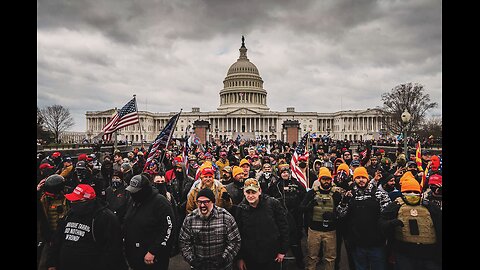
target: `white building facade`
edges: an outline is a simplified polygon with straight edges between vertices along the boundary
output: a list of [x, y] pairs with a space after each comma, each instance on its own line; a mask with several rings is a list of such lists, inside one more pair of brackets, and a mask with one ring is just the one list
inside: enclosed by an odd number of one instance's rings
[[[245, 139], [279, 139], [285, 141], [296, 141], [308, 131], [312, 137], [319, 137], [327, 134], [334, 139], [365, 140], [380, 137], [385, 134], [381, 113], [378, 109], [352, 110], [330, 113], [308, 112], [296, 112], [294, 107], [287, 107], [286, 112], [271, 111], [267, 106], [267, 92], [263, 87], [263, 81], [257, 68], [247, 57], [247, 49], [242, 36], [242, 44], [239, 50], [240, 55], [236, 62], [231, 65], [223, 82], [223, 88], [220, 92], [220, 104], [216, 111], [208, 112], [202, 112], [197, 106], [188, 112], [182, 112], [177, 124], [173, 137], [183, 137], [188, 126], [194, 127], [197, 134], [197, 126], [203, 126], [205, 131], [204, 140], [211, 141], [217, 138], [222, 140], [229, 139], [236, 139], [238, 134]], [[142, 137], [148, 142], [152, 142], [163, 128], [171, 117], [178, 112], [158, 113], [139, 111], [140, 123], [123, 128], [117, 131], [117, 140], [133, 142], [141, 142]], [[106, 111], [86, 111], [87, 129], [86, 133], [89, 140], [100, 132], [115, 111], [111, 109]]]

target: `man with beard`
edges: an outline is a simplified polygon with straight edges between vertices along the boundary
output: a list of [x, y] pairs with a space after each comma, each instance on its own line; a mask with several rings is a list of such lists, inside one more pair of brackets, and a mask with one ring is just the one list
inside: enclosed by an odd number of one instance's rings
[[187, 197], [186, 210], [188, 214], [197, 208], [196, 201], [196, 196], [200, 190], [208, 187], [214, 192], [216, 200], [215, 201], [215, 205], [219, 206], [228, 210], [232, 207], [232, 200], [224, 185], [219, 181], [213, 178], [215, 173], [212, 167], [200, 167], [199, 170], [201, 169], [200, 174], [200, 182], [194, 184], [189, 192]]
[[228, 166], [225, 166], [221, 171], [221, 182], [223, 185], [227, 185], [233, 182], [232, 167]]
[[377, 189], [383, 190], [388, 193], [389, 198], [390, 196], [391, 201], [394, 201], [396, 198], [401, 196], [401, 192], [396, 187], [395, 176], [391, 174], [388, 174], [380, 178], [380, 184]]
[[376, 156], [372, 156], [370, 159], [370, 165], [369, 165], [366, 167], [367, 171], [370, 176], [374, 176], [377, 170], [381, 171], [383, 175], [384, 172], [383, 169]]
[[59, 222], [48, 258], [47, 265], [50, 269], [60, 269], [79, 270], [90, 269], [94, 270], [113, 269], [119, 269], [126, 270], [127, 267], [122, 250], [122, 238], [120, 225], [116, 216], [109, 208], [96, 197], [95, 191], [90, 185], [84, 184], [79, 184], [72, 193], [66, 194], [65, 198], [71, 202], [71, 208], [64, 219]]
[[225, 166], [230, 166], [230, 163], [228, 159], [227, 158], [227, 153], [225, 149], [222, 149], [222, 151], [220, 151], [219, 156], [220, 157], [215, 163], [220, 171], [222, 171]]
[[386, 238], [381, 234], [378, 222], [380, 217], [380, 213], [391, 201], [386, 192], [378, 189], [376, 181], [370, 181], [366, 168], [361, 166], [356, 168], [353, 174], [354, 185], [352, 190], [346, 192], [337, 208], [340, 217], [345, 219], [347, 230], [347, 240], [352, 244], [352, 255], [355, 266], [355, 269], [384, 269], [386, 261], [385, 246]]
[[126, 190], [130, 192], [132, 200], [130, 200], [127, 209], [124, 222], [124, 239], [126, 256], [130, 267], [135, 270], [140, 269], [168, 269], [169, 260], [173, 245], [173, 241], [172, 232], [176, 226], [173, 208], [168, 200], [153, 189], [147, 176], [141, 174], [133, 176]]
[[232, 208], [228, 211], [230, 211], [230, 213], [234, 214], [236, 210], [236, 206], [242, 201], [244, 197], [243, 192], [244, 176], [243, 171], [240, 167], [236, 166], [233, 167], [234, 177], [233, 176], [234, 181], [232, 183], [225, 185], [225, 187], [232, 200]]
[[208, 188], [204, 188], [198, 192], [196, 196], [197, 208], [185, 218], [180, 231], [179, 242], [182, 254], [186, 262], [190, 264], [193, 269], [215, 270], [232, 269], [234, 259], [240, 249], [241, 237], [234, 217], [225, 209], [215, 205], [216, 198], [212, 190]]
[[[322, 260], [326, 270], [333, 270], [335, 265], [335, 260], [337, 251], [336, 244], [337, 244], [336, 237], [337, 214], [336, 209], [342, 197], [339, 191], [332, 191], [332, 177], [330, 171], [324, 166], [319, 169], [318, 179], [313, 182], [312, 188], [307, 193], [300, 206], [302, 210], [308, 218], [306, 218], [308, 225], [307, 250], [307, 257], [306, 270], [315, 270], [318, 262]], [[322, 254], [323, 258], [319, 258], [318, 254], [323, 244]]]
[[237, 209], [236, 219], [242, 239], [241, 247], [239, 252], [237, 265], [239, 270], [254, 269], [273, 270], [277, 270], [281, 269], [281, 265], [288, 250], [289, 242], [288, 222], [286, 215], [286, 210], [278, 200], [262, 193], [259, 183], [256, 179], [251, 178], [246, 180], [244, 184], [244, 192], [245, 200], [242, 201]]

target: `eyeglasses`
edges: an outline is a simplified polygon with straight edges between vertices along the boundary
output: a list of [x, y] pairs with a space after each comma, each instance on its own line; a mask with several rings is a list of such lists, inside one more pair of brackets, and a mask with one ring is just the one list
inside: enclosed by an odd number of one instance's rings
[[201, 204], [205, 205], [209, 204], [211, 201], [212, 200], [197, 200], [197, 204], [199, 205], [203, 205]]

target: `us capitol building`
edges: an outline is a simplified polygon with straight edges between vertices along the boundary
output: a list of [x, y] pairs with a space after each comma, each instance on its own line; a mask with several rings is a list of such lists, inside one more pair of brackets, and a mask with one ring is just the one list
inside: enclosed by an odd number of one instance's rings
[[[245, 139], [260, 139], [273, 140], [278, 139], [290, 142], [297, 141], [309, 130], [313, 138], [328, 135], [334, 139], [365, 140], [385, 135], [382, 123], [382, 115], [378, 109], [355, 110], [349, 110], [330, 113], [308, 112], [296, 112], [294, 107], [287, 107], [285, 112], [271, 111], [267, 105], [267, 91], [264, 87], [264, 82], [257, 67], [248, 58], [243, 35], [239, 58], [229, 67], [220, 92], [220, 104], [216, 111], [208, 112], [202, 112], [199, 107], [194, 107], [190, 112], [182, 111], [173, 136], [177, 138], [185, 136], [186, 130], [189, 126], [194, 129], [201, 142], [212, 141], [216, 139], [236, 139], [238, 135]], [[141, 142], [140, 132], [148, 143], [153, 141], [172, 116], [178, 112], [157, 113], [144, 111], [139, 111], [140, 124], [128, 126], [117, 131], [117, 139], [136, 143]], [[100, 132], [114, 113], [114, 109], [103, 111], [86, 111], [87, 129], [86, 136], [89, 140]]]

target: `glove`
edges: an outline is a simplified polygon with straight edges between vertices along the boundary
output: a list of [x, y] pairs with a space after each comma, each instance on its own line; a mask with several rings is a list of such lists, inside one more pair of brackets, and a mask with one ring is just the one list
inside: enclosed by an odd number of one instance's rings
[[335, 214], [334, 216], [333, 212], [326, 212], [323, 214], [323, 218], [324, 220], [333, 221], [335, 218]]
[[230, 198], [230, 196], [228, 192], [223, 192], [221, 198], [224, 200], [229, 200]]
[[398, 219], [392, 219], [394, 220], [390, 220], [388, 224], [390, 225], [388, 226], [394, 227], [401, 226], [399, 227], [404, 227], [404, 225], [402, 221]]
[[348, 204], [353, 196], [350, 196], [344, 195], [341, 201], [342, 204], [344, 205]]

